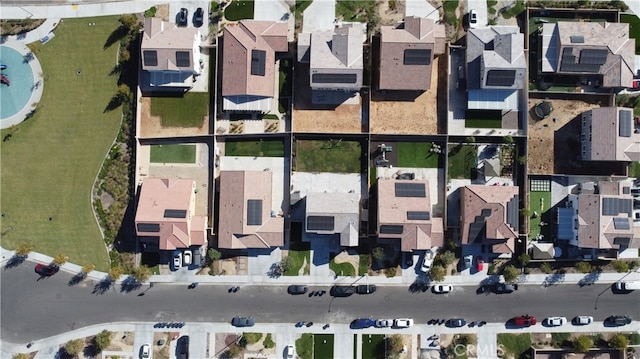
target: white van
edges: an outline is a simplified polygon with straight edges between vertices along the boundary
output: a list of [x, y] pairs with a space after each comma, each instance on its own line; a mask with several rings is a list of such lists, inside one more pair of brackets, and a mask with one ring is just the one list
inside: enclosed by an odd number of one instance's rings
[[621, 282], [616, 282], [615, 285], [616, 290], [625, 291], [640, 290], [640, 281], [631, 281], [623, 282], [625, 281]]

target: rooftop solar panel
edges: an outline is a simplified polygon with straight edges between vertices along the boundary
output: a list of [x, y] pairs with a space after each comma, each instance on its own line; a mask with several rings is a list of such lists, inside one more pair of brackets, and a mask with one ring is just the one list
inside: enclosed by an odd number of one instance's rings
[[430, 212], [428, 211], [408, 211], [407, 214], [407, 220], [430, 220]]
[[332, 216], [307, 216], [307, 230], [331, 231], [335, 230], [334, 229], [335, 223], [335, 218]]
[[157, 50], [144, 50], [143, 53], [143, 61], [145, 66], [158, 66]]
[[187, 51], [176, 51], [176, 66], [179, 67], [189, 67], [191, 66], [190, 53]]
[[343, 83], [345, 84], [350, 83], [357, 83], [357, 74], [337, 74], [321, 73], [319, 74], [312, 74], [312, 83]]
[[632, 198], [608, 198], [606, 197], [602, 199], [602, 215], [615, 216], [622, 213], [626, 213], [627, 215], [631, 216], [632, 208]]
[[187, 210], [186, 210], [166, 209], [164, 212], [164, 218], [186, 218]]
[[424, 183], [395, 183], [395, 197], [426, 197], [426, 189]]
[[262, 200], [247, 200], [247, 225], [262, 225]]
[[613, 219], [615, 229], [624, 230], [628, 230], [630, 229], [629, 218], [615, 217]]
[[507, 223], [510, 227], [516, 231], [520, 230], [519, 229], [519, 207], [518, 209], [519, 201], [519, 196], [515, 194], [507, 204]]
[[508, 87], [513, 85], [515, 81], [515, 77], [516, 71], [514, 70], [489, 70], [487, 74], [486, 85], [489, 86], [501, 86]]
[[253, 49], [251, 53], [251, 75], [265, 76], [266, 60], [266, 51]]
[[404, 54], [403, 65], [430, 65], [431, 61], [431, 49], [405, 49]]
[[584, 36], [580, 35], [572, 35], [574, 36], [570, 36], [570, 42], [573, 43], [584, 43]]
[[138, 232], [160, 232], [160, 225], [157, 223], [139, 223], [138, 222], [137, 227]]
[[609, 51], [605, 49], [584, 49], [580, 51], [580, 55], [579, 64], [590, 64], [601, 65], [605, 63], [607, 59], [608, 53]]
[[403, 226], [401, 225], [381, 225], [380, 228], [380, 234], [394, 234], [398, 235], [403, 233]]
[[621, 109], [619, 112], [619, 136], [624, 137], [631, 137], [633, 130], [633, 126], [632, 111]]

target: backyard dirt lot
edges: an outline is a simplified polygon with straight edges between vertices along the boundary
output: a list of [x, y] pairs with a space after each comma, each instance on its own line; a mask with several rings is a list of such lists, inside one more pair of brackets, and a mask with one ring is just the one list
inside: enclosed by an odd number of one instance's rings
[[140, 97], [140, 116], [141, 120], [140, 135], [143, 138], [151, 138], [174, 137], [184, 136], [203, 135], [209, 134], [209, 116], [204, 116], [203, 122], [201, 128], [191, 127], [163, 127], [161, 123], [161, 116], [151, 116], [151, 97]]

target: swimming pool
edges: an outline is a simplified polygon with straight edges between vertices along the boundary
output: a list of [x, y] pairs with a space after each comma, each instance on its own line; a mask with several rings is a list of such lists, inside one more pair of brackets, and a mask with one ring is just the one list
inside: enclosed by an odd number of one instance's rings
[[[11, 117], [27, 106], [32, 94], [34, 87], [34, 76], [33, 71], [29, 63], [24, 61], [24, 56], [13, 48], [0, 45], [0, 63], [6, 65], [6, 69], [1, 70], [1, 74], [8, 78], [10, 85], [0, 84], [0, 121]], [[30, 61], [37, 61], [35, 58]]]

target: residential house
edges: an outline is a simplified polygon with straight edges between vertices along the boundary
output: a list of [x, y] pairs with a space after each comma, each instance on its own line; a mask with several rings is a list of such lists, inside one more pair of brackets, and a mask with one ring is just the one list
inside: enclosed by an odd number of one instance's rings
[[278, 81], [275, 56], [276, 52], [287, 52], [288, 48], [287, 31], [288, 33], [287, 23], [269, 21], [243, 20], [234, 26], [225, 26], [223, 35], [222, 58], [222, 93], [224, 110], [269, 112], [272, 108]]
[[629, 23], [614, 23], [594, 21], [562, 21], [555, 23], [543, 23], [540, 41], [541, 67], [541, 74], [577, 76], [587, 81], [587, 84], [599, 85], [603, 87], [612, 88], [632, 87], [635, 69], [635, 39], [629, 37]]
[[358, 246], [360, 217], [360, 195], [356, 193], [321, 193], [313, 192], [306, 195], [306, 206], [305, 229], [307, 233], [313, 233], [325, 235], [331, 235], [338, 234], [340, 239], [340, 245], [344, 247], [353, 247]]
[[594, 191], [584, 189], [578, 194], [570, 194], [567, 199], [566, 207], [558, 207], [557, 218], [557, 237], [560, 242], [566, 242], [571, 246], [591, 250], [588, 255], [592, 258], [599, 257], [615, 258], [619, 252], [631, 248], [640, 248], [640, 226], [634, 226], [633, 216], [634, 200], [631, 193], [631, 182], [598, 182]]
[[491, 110], [502, 111], [503, 128], [518, 128], [518, 113], [521, 101], [524, 96], [523, 90], [527, 84], [526, 70], [527, 66], [524, 50], [524, 36], [517, 26], [490, 26], [488, 27], [469, 29], [466, 36], [466, 75], [468, 100], [467, 108], [471, 110]]
[[431, 85], [432, 65], [435, 56], [445, 54], [445, 29], [443, 24], [437, 24], [431, 19], [410, 16], [405, 18], [404, 22], [394, 26], [382, 26], [380, 32], [380, 50], [379, 81], [378, 86], [380, 90], [429, 90]]
[[471, 185], [460, 188], [461, 212], [461, 245], [479, 245], [484, 246], [499, 257], [511, 257], [515, 250], [515, 241], [518, 237], [519, 221], [519, 188], [515, 186], [496, 186]]
[[191, 179], [174, 179], [144, 178], [141, 185], [135, 219], [136, 234], [142, 244], [142, 248], [148, 251], [153, 251], [157, 250], [168, 251], [193, 247], [202, 247], [206, 242], [206, 231], [207, 217], [194, 215], [196, 182]]
[[378, 224], [377, 229], [379, 242], [386, 243], [399, 243], [401, 251], [407, 252], [430, 249], [435, 246], [442, 247], [444, 238], [443, 222], [442, 218], [432, 217], [432, 206], [429, 191], [429, 182], [425, 180], [408, 180], [378, 179], [377, 186], [377, 216]]
[[582, 145], [581, 149], [582, 160], [589, 161], [640, 161], [640, 134], [634, 131], [633, 108], [611, 107], [598, 107], [585, 112], [581, 116], [582, 122], [581, 141]]
[[151, 87], [174, 88], [191, 88], [196, 77], [201, 73], [200, 54], [201, 35], [199, 29], [190, 27], [178, 27], [174, 24], [155, 17], [144, 18], [144, 30], [141, 43], [142, 63], [142, 70], [149, 73], [149, 83]]
[[284, 219], [272, 205], [272, 173], [268, 171], [221, 171], [219, 179], [219, 206], [218, 247], [225, 249], [242, 249], [279, 247], [284, 245]]

